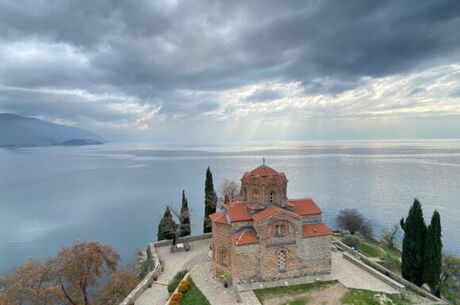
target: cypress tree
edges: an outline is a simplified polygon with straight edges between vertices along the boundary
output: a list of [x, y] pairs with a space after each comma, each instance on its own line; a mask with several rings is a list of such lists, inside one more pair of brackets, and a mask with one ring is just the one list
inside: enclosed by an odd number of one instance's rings
[[423, 285], [423, 270], [424, 248], [426, 233], [426, 225], [424, 221], [422, 208], [418, 199], [415, 199], [406, 220], [401, 219], [401, 226], [404, 231], [404, 235], [402, 251], [402, 262], [401, 266], [402, 274], [404, 278], [419, 286]]
[[440, 214], [435, 210], [432, 217], [431, 222], [427, 230], [425, 243], [424, 258], [423, 281], [428, 284], [433, 291], [439, 296], [439, 286], [442, 268], [442, 256], [441, 223]]
[[168, 239], [174, 239], [175, 237], [177, 225], [174, 220], [170, 211], [169, 207], [166, 207], [166, 209], [162, 218], [160, 221], [158, 228], [157, 237], [158, 241]]
[[182, 204], [180, 214], [180, 236], [186, 236], [191, 235], [191, 227], [190, 214], [188, 206], [188, 201], [185, 195], [185, 191], [183, 189], [182, 194]]
[[212, 174], [210, 168], [208, 167], [206, 172], [205, 187], [205, 213], [204, 218], [203, 231], [204, 233], [208, 233], [212, 231], [212, 225], [208, 215], [210, 215], [216, 212], [217, 201], [217, 197], [215, 192], [214, 190]]

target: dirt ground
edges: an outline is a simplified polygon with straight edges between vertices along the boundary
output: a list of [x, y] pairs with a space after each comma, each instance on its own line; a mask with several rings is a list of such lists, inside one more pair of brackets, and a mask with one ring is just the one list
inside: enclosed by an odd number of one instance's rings
[[279, 295], [264, 300], [264, 305], [276, 305], [285, 304], [291, 301], [297, 300], [305, 297], [305, 305], [341, 305], [340, 300], [344, 294], [349, 290], [341, 283], [337, 283], [333, 285], [319, 290], [317, 290], [308, 292], [300, 294], [296, 294], [295, 296], [289, 295]]

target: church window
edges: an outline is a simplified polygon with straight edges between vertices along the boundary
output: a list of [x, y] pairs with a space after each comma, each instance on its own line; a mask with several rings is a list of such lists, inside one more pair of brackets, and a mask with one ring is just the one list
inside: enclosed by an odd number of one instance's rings
[[253, 192], [253, 199], [257, 199], [255, 200], [259, 199], [260, 195], [259, 191], [256, 189], [254, 189]]
[[248, 200], [247, 199], [247, 190], [245, 187], [243, 193], [244, 191], [244, 201]]
[[269, 194], [269, 203], [274, 203], [275, 199], [275, 192], [273, 191], [272, 190]]
[[228, 254], [226, 250], [227, 249], [222, 249], [219, 251], [219, 255], [218, 260], [221, 265], [228, 266], [229, 264], [229, 259]]
[[286, 233], [286, 228], [285, 224], [276, 224], [274, 230], [274, 236], [281, 237], [279, 236], [284, 236]]
[[279, 272], [286, 272], [286, 251], [284, 250], [282, 250], [278, 252], [278, 264]]

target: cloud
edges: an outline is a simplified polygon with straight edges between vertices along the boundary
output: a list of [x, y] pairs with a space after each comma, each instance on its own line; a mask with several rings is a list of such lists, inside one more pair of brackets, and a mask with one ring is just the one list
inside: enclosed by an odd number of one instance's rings
[[[456, 1], [427, 2], [363, 1], [261, 1], [239, 2], [217, 1], [139, 1], [134, 2], [101, 0], [91, 1], [60, 1], [40, 0], [25, 2], [0, 0], [0, 110], [48, 118], [105, 131], [124, 129], [138, 136], [160, 130], [165, 133], [176, 130], [179, 121], [190, 121], [196, 130], [206, 119], [219, 128], [250, 118], [279, 126], [284, 120], [367, 118], [388, 118], [423, 115], [429, 116], [458, 115], [458, 65], [460, 61], [460, 39], [458, 35], [460, 3]], [[237, 131], [239, 126], [230, 126], [229, 130]]]

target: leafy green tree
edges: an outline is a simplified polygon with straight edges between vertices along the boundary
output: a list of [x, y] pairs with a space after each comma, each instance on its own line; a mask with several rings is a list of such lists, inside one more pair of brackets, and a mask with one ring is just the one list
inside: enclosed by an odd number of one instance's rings
[[441, 277], [442, 265], [442, 244], [441, 223], [440, 214], [435, 210], [432, 217], [431, 222], [427, 230], [425, 242], [424, 258], [423, 277], [423, 281], [428, 284], [438, 297], [440, 293], [439, 286]]
[[403, 277], [408, 280], [419, 286], [423, 285], [423, 270], [424, 248], [427, 228], [423, 216], [423, 211], [420, 203], [418, 199], [415, 199], [406, 220], [402, 219], [400, 223], [404, 233], [402, 252], [402, 260], [401, 269]]
[[191, 235], [191, 225], [190, 214], [188, 206], [188, 201], [185, 195], [185, 191], [183, 189], [182, 194], [182, 204], [180, 214], [179, 216], [180, 220], [180, 229], [179, 227], [181, 237]]
[[176, 237], [176, 233], [177, 225], [174, 220], [169, 207], [166, 207], [165, 213], [159, 223], [157, 237], [158, 241], [168, 239], [173, 239]]
[[208, 167], [206, 172], [205, 187], [205, 213], [204, 218], [203, 231], [204, 233], [208, 233], [212, 231], [212, 225], [209, 216], [210, 215], [216, 212], [217, 201], [217, 197], [216, 193], [214, 189], [212, 174], [210, 168]]

